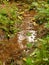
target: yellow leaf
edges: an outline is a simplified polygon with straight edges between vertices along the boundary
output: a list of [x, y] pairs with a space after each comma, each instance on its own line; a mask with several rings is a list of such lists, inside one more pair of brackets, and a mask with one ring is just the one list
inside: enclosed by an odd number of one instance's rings
[[23, 61], [26, 61], [26, 58], [23, 58]]

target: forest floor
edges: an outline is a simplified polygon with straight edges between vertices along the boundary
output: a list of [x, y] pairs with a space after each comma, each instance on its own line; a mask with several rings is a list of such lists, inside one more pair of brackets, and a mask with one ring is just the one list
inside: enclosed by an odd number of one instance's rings
[[[28, 7], [29, 5], [24, 3], [18, 2], [16, 3], [15, 3], [18, 8], [19, 8], [19, 12], [21, 13], [22, 17], [22, 22], [23, 22], [20, 27], [21, 29], [21, 31], [16, 34], [15, 37], [8, 40], [4, 38], [4, 33], [3, 33], [1, 29], [0, 31], [0, 60], [2, 60], [4, 65], [5, 62], [5, 65], [10, 65], [11, 61], [12, 62], [13, 60], [14, 62], [14, 65], [22, 65], [23, 61], [22, 63], [24, 57], [28, 55], [32, 52], [33, 52], [34, 48], [35, 47], [27, 48], [26, 44], [28, 43], [32, 43], [30, 44], [34, 45], [34, 41], [36, 40], [37, 36], [37, 31], [39, 27], [42, 29], [41, 26], [37, 25], [34, 21], [34, 18], [33, 18], [36, 13], [34, 10], [28, 11]], [[12, 2], [11, 6], [13, 4]], [[31, 32], [31, 36], [30, 34]], [[28, 33], [28, 37], [27, 35]], [[39, 35], [39, 34], [38, 33], [38, 35]], [[16, 61], [14, 61], [14, 60], [15, 60]]]

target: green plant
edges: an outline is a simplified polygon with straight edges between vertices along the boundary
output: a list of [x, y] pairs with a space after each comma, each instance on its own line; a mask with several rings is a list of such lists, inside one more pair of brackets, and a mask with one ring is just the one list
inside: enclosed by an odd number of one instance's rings
[[29, 32], [28, 31], [26, 35], [28, 36], [31, 36], [31, 33]]
[[[34, 18], [35, 18], [35, 21], [36, 23], [42, 25], [40, 24], [46, 23], [46, 26], [49, 21], [49, 4], [45, 3], [44, 2], [39, 4], [40, 3], [35, 2], [38, 4], [34, 7], [38, 8], [36, 9], [37, 13]], [[44, 4], [43, 5], [43, 3], [44, 3]]]
[[32, 2], [33, 3], [29, 6], [29, 10], [36, 10], [36, 11], [42, 8], [43, 10], [43, 8], [47, 8], [48, 6], [47, 2], [43, 1], [36, 1]]
[[9, 0], [0, 0], [1, 5], [2, 3], [7, 4]]
[[35, 45], [36, 47], [33, 52], [34, 53], [31, 53], [29, 57], [26, 58], [25, 62], [26, 64], [24, 65], [48, 65], [49, 63], [49, 36], [45, 37], [47, 38], [41, 39], [37, 39], [39, 40], [35, 43], [38, 45]]
[[[15, 33], [19, 31], [19, 27], [17, 28], [18, 25], [21, 25], [22, 21], [19, 17], [22, 17], [17, 13], [18, 12], [18, 8], [16, 6], [13, 7], [13, 6], [9, 7], [9, 5], [8, 6], [5, 5], [5, 7], [4, 8], [2, 7], [0, 8], [0, 29], [2, 29], [4, 31], [7, 38], [9, 38], [12, 37], [12, 35], [14, 35]], [[19, 17], [18, 16], [19, 16]]]
[[48, 5], [49, 4], [49, 0], [47, 0]]
[[[48, 30], [47, 34], [46, 34], [41, 38], [43, 39], [39, 38], [36, 40], [38, 41], [33, 44], [35, 44], [34, 47], [35, 47], [32, 53], [31, 52], [29, 56], [25, 58], [25, 63], [24, 61], [25, 65], [49, 65], [49, 4], [46, 3], [48, 2], [42, 1], [43, 2], [40, 1], [38, 2], [32, 2], [31, 6], [28, 6], [31, 8], [28, 10], [35, 10], [36, 11], [36, 15], [34, 17], [36, 23], [40, 25], [43, 25], [44, 29], [46, 29], [46, 32], [48, 28]], [[27, 46], [30, 48], [32, 45], [28, 44]], [[28, 33], [28, 37], [30, 34], [31, 33]], [[39, 29], [40, 29], [40, 28], [39, 27]]]
[[28, 43], [25, 45], [29, 48], [30, 48], [34, 45], [32, 43]]

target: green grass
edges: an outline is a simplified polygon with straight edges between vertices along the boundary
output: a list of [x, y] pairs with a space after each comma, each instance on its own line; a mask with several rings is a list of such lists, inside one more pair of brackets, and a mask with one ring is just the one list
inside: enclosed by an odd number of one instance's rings
[[[25, 65], [49, 65], [49, 34], [47, 34], [41, 38], [39, 38], [38, 37], [37, 42], [34, 43], [35, 45], [34, 51], [32, 53], [31, 52], [29, 56], [25, 58], [27, 60], [24, 61]], [[43, 25], [44, 29], [46, 29], [46, 31], [49, 30], [49, 4], [47, 4], [47, 2], [42, 1], [44, 2], [35, 2], [37, 1], [33, 2], [32, 3], [30, 7], [30, 10], [28, 11], [33, 10], [34, 10], [38, 13], [33, 17], [35, 18], [35, 22], [40, 25]], [[40, 31], [39, 29], [38, 33]], [[49, 33], [48, 31], [47, 33]], [[29, 44], [28, 46], [30, 46]], [[30, 34], [29, 33], [29, 35], [30, 35]]]
[[[22, 19], [20, 15], [18, 13], [18, 9], [15, 5], [11, 5], [11, 6], [7, 4], [4, 6], [3, 4], [0, 8], [0, 29], [4, 30], [2, 31], [6, 33], [5, 34], [7, 38], [12, 36], [13, 35], [17, 32], [18, 32], [18, 29], [16, 25], [21, 25], [22, 21]], [[9, 8], [9, 6], [10, 6], [10, 7]], [[21, 18], [21, 19], [20, 20], [20, 18]]]
[[26, 58], [25, 65], [48, 65], [49, 63], [49, 37], [42, 39], [38, 39], [37, 43], [36, 41], [37, 45], [35, 45], [36, 47], [34, 51], [27, 57]]

